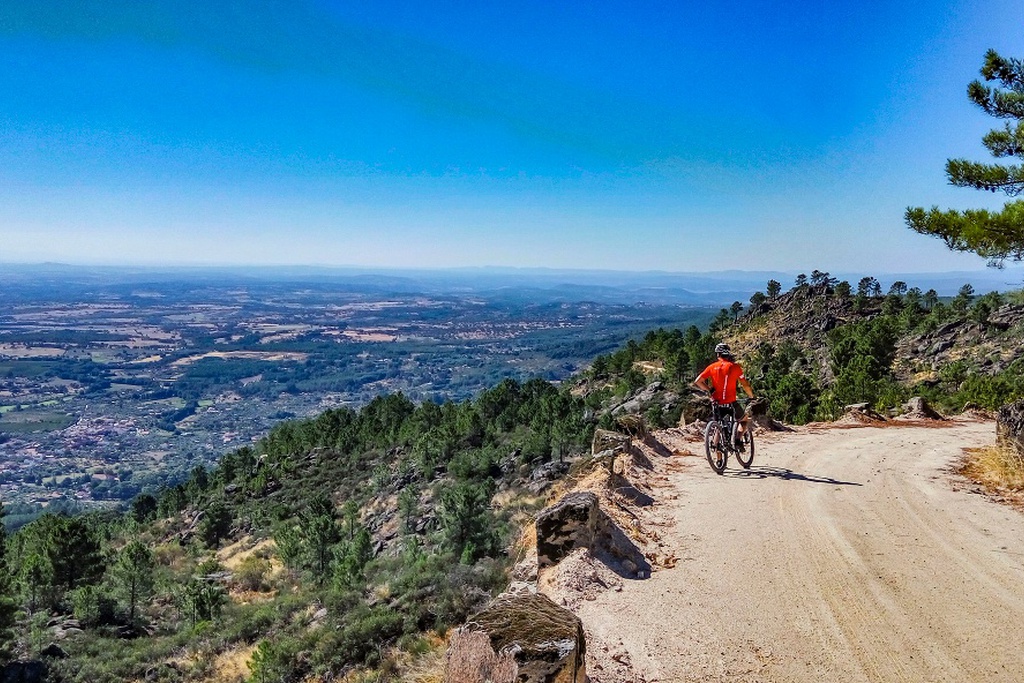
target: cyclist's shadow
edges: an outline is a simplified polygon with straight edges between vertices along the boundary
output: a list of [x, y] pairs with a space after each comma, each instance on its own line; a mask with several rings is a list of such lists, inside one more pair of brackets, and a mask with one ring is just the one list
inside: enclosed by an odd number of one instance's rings
[[764, 479], [771, 478], [847, 486], [863, 486], [860, 482], [838, 480], [830, 477], [822, 477], [798, 473], [786, 468], [753, 465], [750, 469], [727, 469], [722, 476], [745, 479]]

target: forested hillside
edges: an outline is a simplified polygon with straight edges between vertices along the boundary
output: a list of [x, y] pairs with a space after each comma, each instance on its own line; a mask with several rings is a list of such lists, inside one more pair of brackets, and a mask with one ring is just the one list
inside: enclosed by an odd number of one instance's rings
[[[934, 290], [924, 291], [897, 280], [886, 289], [873, 277], [863, 277], [855, 286], [815, 270], [810, 278], [801, 275], [787, 292], [775, 279], [751, 297], [748, 307], [736, 301], [729, 309], [722, 309], [705, 333], [693, 326], [685, 331], [658, 329], [614, 352], [597, 358], [579, 382], [579, 393], [586, 395], [596, 389], [634, 395], [655, 381], [660, 390], [643, 394], [651, 399], [645, 403], [627, 402], [629, 410], [640, 410], [652, 427], [675, 425], [689, 398], [689, 383], [714, 357], [713, 348], [718, 341], [728, 341], [758, 394], [767, 399], [771, 416], [783, 422], [794, 424], [838, 419], [847, 405], [863, 402], [882, 412], [896, 411], [912, 396], [920, 396], [947, 413], [957, 413], [970, 406], [993, 410], [1024, 395], [1024, 292], [977, 294], [966, 284], [955, 297], [940, 298]], [[611, 414], [620, 404], [606, 403], [605, 426], [611, 426]], [[665, 392], [677, 394], [666, 401]]]
[[251, 662], [254, 681], [296, 680], [314, 674], [327, 678], [370, 665], [392, 672], [436, 645], [435, 639], [505, 586], [510, 554], [519, 526], [544, 500], [543, 492], [589, 444], [592, 429], [582, 399], [541, 379], [520, 384], [510, 379], [466, 402], [415, 404], [400, 394], [379, 397], [360, 410], [336, 409], [309, 420], [283, 423], [255, 446], [229, 452], [212, 471], [198, 467], [184, 484], [135, 499], [128, 514], [41, 517], [5, 540], [12, 583], [0, 586], [3, 596], [22, 611], [15, 625], [12, 609], [0, 609], [10, 658], [44, 661], [52, 680], [207, 680], [224, 656]]

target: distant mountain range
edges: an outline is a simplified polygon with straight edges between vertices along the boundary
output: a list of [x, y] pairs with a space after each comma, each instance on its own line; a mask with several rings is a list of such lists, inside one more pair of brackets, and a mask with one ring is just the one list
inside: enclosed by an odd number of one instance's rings
[[[704, 306], [725, 306], [737, 300], [745, 304], [755, 291], [763, 291], [769, 279], [777, 280], [787, 289], [798, 273], [775, 271], [743, 271], [735, 270], [703, 272], [628, 271], [490, 267], [439, 269], [376, 269], [356, 267], [284, 266], [222, 267], [183, 267], [88, 266], [49, 263], [41, 264], [0, 264], [0, 282], [32, 286], [42, 291], [59, 291], [66, 288], [97, 287], [176, 281], [210, 285], [270, 280], [343, 286], [346, 290], [373, 293], [469, 294], [495, 300], [531, 301], [536, 303], [593, 301], [604, 303], [637, 304], [641, 303]], [[977, 293], [1015, 289], [1024, 286], [1024, 268], [1016, 266], [1003, 269], [924, 273], [831, 273], [833, 277], [856, 284], [865, 274], [877, 278], [885, 287], [898, 280], [923, 290], [934, 289], [942, 296], [954, 295], [963, 284], [971, 284]]]

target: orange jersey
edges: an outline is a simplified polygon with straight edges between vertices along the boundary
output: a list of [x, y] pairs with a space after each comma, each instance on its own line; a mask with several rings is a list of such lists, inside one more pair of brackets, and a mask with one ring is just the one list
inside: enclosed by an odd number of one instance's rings
[[745, 379], [742, 368], [739, 364], [721, 358], [709, 366], [698, 376], [698, 380], [710, 380], [713, 386], [713, 400], [721, 405], [735, 402], [737, 397], [737, 382], [741, 379]]

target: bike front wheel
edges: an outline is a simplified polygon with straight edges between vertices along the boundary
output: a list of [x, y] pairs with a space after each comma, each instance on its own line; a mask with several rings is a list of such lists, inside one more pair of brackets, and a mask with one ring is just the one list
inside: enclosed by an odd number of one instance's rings
[[742, 448], [738, 449], [736, 454], [736, 458], [740, 465], [745, 469], [749, 469], [754, 459], [755, 447], [752, 430], [747, 428], [739, 439], [742, 444]]
[[705, 442], [706, 456], [709, 463], [713, 470], [718, 474], [722, 474], [725, 470], [728, 456], [724, 437], [719, 422], [712, 421], [707, 424], [705, 431]]

